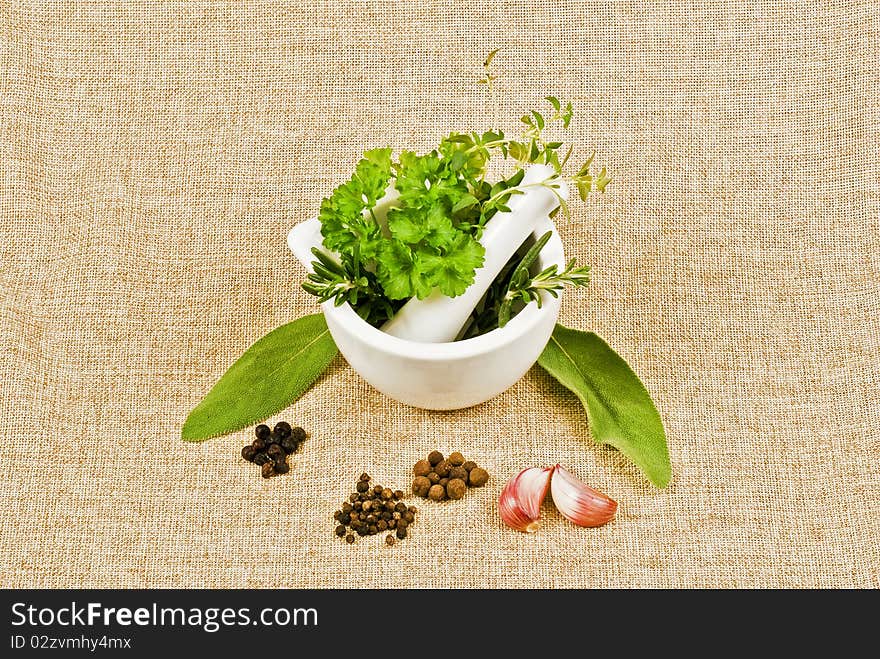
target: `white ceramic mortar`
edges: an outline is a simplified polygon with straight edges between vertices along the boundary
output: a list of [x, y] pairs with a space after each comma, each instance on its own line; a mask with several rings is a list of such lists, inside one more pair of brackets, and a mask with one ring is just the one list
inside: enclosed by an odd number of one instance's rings
[[[351, 367], [376, 389], [396, 400], [420, 408], [436, 410], [460, 409], [481, 403], [503, 392], [520, 379], [536, 361], [549, 340], [558, 316], [561, 299], [542, 291], [542, 308], [530, 303], [503, 327], [477, 337], [456, 342], [428, 343], [400, 339], [375, 328], [360, 318], [348, 303], [336, 307], [332, 300], [321, 305], [332, 337]], [[309, 271], [312, 259], [311, 248], [320, 243], [320, 225], [316, 217], [293, 227], [288, 236], [288, 245]], [[553, 234], [536, 261], [540, 270], [556, 263], [560, 270], [565, 266], [562, 243], [551, 219], [544, 217], [535, 221], [534, 239], [551, 230]]]

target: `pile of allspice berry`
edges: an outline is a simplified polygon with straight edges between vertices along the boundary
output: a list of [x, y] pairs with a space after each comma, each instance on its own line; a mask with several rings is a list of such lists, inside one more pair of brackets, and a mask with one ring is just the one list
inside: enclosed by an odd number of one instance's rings
[[303, 428], [299, 427], [292, 428], [287, 421], [279, 421], [271, 431], [267, 425], [261, 424], [255, 427], [255, 439], [251, 444], [244, 446], [241, 450], [241, 457], [261, 467], [261, 475], [266, 478], [287, 473], [290, 469], [287, 460], [287, 456], [297, 451], [308, 435]]
[[472, 461], [466, 461], [461, 452], [453, 452], [446, 459], [440, 451], [434, 450], [428, 456], [426, 460], [419, 460], [414, 466], [413, 471], [415, 476], [412, 486], [412, 490], [415, 495], [438, 502], [447, 499], [457, 500], [462, 498], [469, 487], [481, 487], [487, 483], [489, 476], [488, 472]]
[[[415, 506], [407, 506], [402, 500], [405, 494], [400, 490], [394, 491], [381, 485], [370, 485], [371, 477], [366, 473], [362, 473], [356, 484], [355, 490], [334, 514], [334, 518], [338, 523], [335, 529], [335, 535], [343, 538], [350, 544], [355, 542], [355, 533], [359, 536], [375, 535], [387, 531], [395, 531], [386, 535], [385, 542], [389, 547], [395, 543], [395, 534], [398, 540], [407, 538], [409, 526], [415, 522], [415, 517], [418, 511]], [[350, 527], [350, 533], [346, 527]]]

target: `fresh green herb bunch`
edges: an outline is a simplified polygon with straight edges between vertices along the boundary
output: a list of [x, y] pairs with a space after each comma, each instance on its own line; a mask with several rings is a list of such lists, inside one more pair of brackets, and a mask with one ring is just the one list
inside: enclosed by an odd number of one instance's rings
[[[575, 184], [583, 200], [594, 189], [603, 191], [609, 180], [604, 169], [594, 178], [590, 172], [592, 157], [571, 177], [562, 174], [572, 152], [571, 147], [561, 160], [558, 154], [563, 142], [547, 140], [543, 132], [552, 123], [567, 129], [572, 117], [572, 106], [549, 96], [550, 112], [546, 116], [535, 110], [521, 118], [525, 132], [515, 140], [498, 130], [449, 134], [427, 155], [404, 150], [395, 162], [389, 149], [368, 150], [357, 164], [353, 176], [322, 201], [319, 216], [324, 245], [334, 256], [315, 250], [314, 271], [302, 286], [321, 301], [349, 302], [365, 320], [377, 326], [391, 317], [409, 297], [425, 298], [435, 290], [450, 297], [459, 296], [473, 283], [476, 269], [483, 265], [484, 249], [479, 241], [485, 224], [498, 212], [510, 212], [509, 200], [533, 187], [545, 187], [555, 193], [566, 216], [569, 208], [559, 191], [564, 185]], [[540, 302], [540, 289], [555, 294], [564, 283], [581, 285], [587, 281], [585, 270], [569, 265], [562, 274], [550, 269], [532, 278], [522, 274], [526, 269], [518, 268], [503, 298], [493, 302], [492, 313], [505, 312], [484, 324], [491, 329], [504, 324], [514, 308], [513, 300]], [[495, 153], [518, 164], [512, 176], [493, 183], [485, 180], [487, 164]], [[523, 185], [524, 166], [536, 163], [551, 165], [553, 173], [542, 181]], [[509, 268], [498, 279], [512, 274]]]

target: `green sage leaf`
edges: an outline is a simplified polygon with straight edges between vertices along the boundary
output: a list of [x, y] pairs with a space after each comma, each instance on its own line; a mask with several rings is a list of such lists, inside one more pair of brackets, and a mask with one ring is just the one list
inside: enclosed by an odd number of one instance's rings
[[186, 441], [201, 441], [237, 430], [264, 419], [288, 406], [305, 392], [325, 370], [338, 351], [322, 314], [311, 314], [277, 328], [256, 341], [226, 372], [188, 416], [182, 430], [182, 439]]
[[594, 439], [599, 443], [607, 443], [615, 447], [632, 460], [657, 487], [666, 487], [671, 477], [671, 468], [665, 434], [660, 416], [647, 390], [628, 364], [595, 333], [578, 331], [557, 324], [547, 346], [537, 362], [564, 386], [576, 394], [585, 408]]

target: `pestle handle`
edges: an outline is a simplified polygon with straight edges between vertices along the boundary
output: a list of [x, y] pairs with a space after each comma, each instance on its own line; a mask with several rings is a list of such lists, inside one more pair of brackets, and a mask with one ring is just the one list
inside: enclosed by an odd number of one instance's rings
[[[480, 241], [485, 250], [484, 265], [476, 270], [474, 283], [461, 295], [453, 298], [443, 295], [437, 289], [425, 299], [412, 298], [381, 329], [389, 334], [405, 340], [433, 343], [450, 342], [454, 340], [481, 298], [512, 256], [534, 230], [538, 220], [550, 214], [560, 204], [557, 195], [545, 187], [538, 186], [526, 190], [522, 195], [514, 195], [509, 202], [510, 212], [497, 213], [486, 225]], [[521, 184], [538, 183], [554, 175], [554, 169], [546, 165], [532, 165], [526, 172]], [[563, 199], [567, 198], [567, 188], [563, 186], [556, 190]]]

